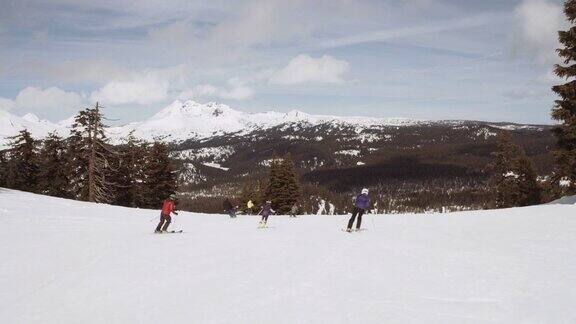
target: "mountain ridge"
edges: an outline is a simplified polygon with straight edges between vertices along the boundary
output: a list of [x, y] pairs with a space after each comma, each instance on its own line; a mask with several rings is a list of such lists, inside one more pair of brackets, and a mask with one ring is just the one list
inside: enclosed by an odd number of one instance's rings
[[[364, 127], [400, 127], [430, 124], [444, 124], [461, 125], [470, 121], [464, 120], [440, 120], [436, 121], [420, 119], [355, 116], [315, 115], [297, 110], [292, 110], [286, 113], [274, 111], [252, 113], [234, 109], [227, 105], [215, 102], [209, 102], [204, 104], [191, 100], [176, 100], [147, 119], [118, 126], [113, 126], [108, 129], [108, 135], [114, 143], [118, 143], [132, 131], [136, 137], [147, 140], [160, 140], [172, 142], [182, 142], [186, 140], [208, 138], [215, 136], [234, 133], [247, 134], [257, 130], [268, 129], [285, 124], [299, 124], [303, 127], [314, 126], [322, 124], [330, 124], [336, 126], [355, 126], [360, 133]], [[0, 133], [0, 147], [7, 145], [6, 137], [16, 135], [21, 129], [28, 129], [36, 138], [42, 138], [52, 131], [64, 136], [68, 136], [74, 116], [55, 123], [46, 120], [42, 120], [32, 113], [28, 113], [21, 117], [12, 114], [6, 111], [0, 111], [0, 125], [2, 129]], [[515, 129], [519, 127], [539, 127], [544, 125], [538, 125], [498, 122], [481, 122], [488, 124], [498, 125], [506, 129]]]

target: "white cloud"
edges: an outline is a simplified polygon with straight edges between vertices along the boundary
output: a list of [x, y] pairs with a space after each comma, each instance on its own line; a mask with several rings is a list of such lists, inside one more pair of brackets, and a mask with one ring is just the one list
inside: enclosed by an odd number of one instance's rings
[[163, 68], [157, 68], [147, 69], [137, 72], [130, 72], [113, 79], [97, 90], [92, 92], [90, 96], [92, 101], [98, 101], [105, 105], [114, 105], [131, 104], [146, 105], [163, 102], [169, 98], [169, 93], [175, 89], [181, 89], [186, 82], [190, 71], [188, 65], [182, 64]]
[[45, 71], [48, 76], [59, 81], [73, 82], [91, 82], [102, 83], [113, 78], [116, 78], [129, 72], [128, 70], [119, 66], [112, 62], [104, 60], [98, 60], [80, 59], [76, 60], [65, 61], [45, 68]]
[[303, 25], [299, 24], [295, 24], [290, 28], [280, 28], [285, 22], [285, 15], [293, 10], [296, 6], [294, 2], [288, 1], [249, 1], [241, 9], [240, 14], [233, 18], [222, 22], [213, 30], [211, 35], [218, 43], [255, 44], [270, 41], [273, 36], [279, 37], [283, 37], [287, 34], [293, 34]]
[[160, 102], [166, 100], [168, 97], [169, 81], [159, 77], [151, 73], [135, 74], [127, 79], [119, 80], [115, 80], [108, 83], [97, 91], [92, 92], [91, 97], [91, 101], [98, 101], [105, 105], [130, 104], [135, 104], [146, 105]]
[[182, 20], [163, 26], [154, 28], [148, 31], [148, 39], [154, 44], [160, 47], [175, 47], [181, 50], [190, 50], [195, 44], [197, 39], [192, 26], [189, 22]]
[[329, 55], [325, 55], [319, 58], [314, 58], [308, 55], [302, 54], [292, 59], [287, 66], [277, 72], [271, 77], [270, 82], [277, 84], [299, 84], [312, 82], [321, 83], [330, 83], [339, 84], [344, 82], [343, 75], [349, 68], [349, 63], [343, 60], [336, 59]]
[[94, 59], [86, 59], [58, 60], [54, 62], [33, 59], [20, 62], [11, 66], [11, 75], [15, 75], [29, 77], [39, 77], [45, 82], [54, 82], [59, 84], [68, 83], [96, 83], [101, 84], [111, 80], [119, 78], [127, 74], [131, 73], [131, 71], [110, 60]]
[[253, 89], [245, 84], [237, 78], [233, 78], [228, 80], [229, 88], [220, 94], [221, 97], [225, 99], [244, 100], [252, 97], [254, 93]]
[[444, 33], [456, 30], [478, 27], [493, 24], [498, 21], [509, 17], [505, 14], [487, 13], [482, 13], [474, 15], [461, 17], [452, 19], [435, 21], [422, 25], [420, 24], [408, 27], [393, 28], [375, 31], [371, 31], [329, 40], [321, 42], [318, 45], [323, 48], [328, 48], [348, 46], [366, 43], [379, 42], [383, 42], [391, 40], [407, 38], [424, 35]]
[[40, 43], [46, 43], [50, 40], [50, 36], [47, 30], [41, 30], [39, 31], [35, 31], [32, 36], [34, 41]]
[[14, 101], [17, 108], [34, 109], [66, 109], [75, 108], [79, 109], [82, 107], [84, 100], [83, 96], [77, 93], [64, 91], [56, 87], [52, 87], [44, 89], [33, 87], [28, 87], [22, 90], [21, 90]]
[[15, 107], [15, 103], [13, 100], [5, 98], [0, 97], [0, 110], [7, 111], [12, 109]]
[[253, 89], [236, 78], [228, 79], [228, 87], [218, 87], [211, 84], [200, 84], [181, 92], [179, 96], [180, 99], [188, 99], [202, 97], [209, 97], [225, 99], [242, 100], [251, 98], [254, 94]]
[[207, 97], [216, 96], [218, 93], [219, 89], [216, 87], [210, 84], [200, 84], [185, 90], [180, 93], [179, 98], [182, 99], [186, 99], [198, 97]]
[[544, 64], [549, 64], [557, 61], [557, 57], [555, 50], [559, 45], [557, 31], [566, 28], [565, 18], [561, 6], [544, 0], [525, 0], [516, 8], [515, 12], [517, 27], [517, 37], [515, 40], [515, 50], [523, 52], [533, 58], [538, 62]]

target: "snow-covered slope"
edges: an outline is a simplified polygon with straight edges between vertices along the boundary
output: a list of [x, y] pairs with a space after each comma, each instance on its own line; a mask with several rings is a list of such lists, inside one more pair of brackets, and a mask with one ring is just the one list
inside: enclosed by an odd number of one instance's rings
[[158, 211], [133, 209], [71, 201], [0, 189], [0, 219], [3, 231], [0, 237], [0, 323], [433, 323], [574, 323], [576, 296], [576, 207], [571, 205], [552, 205], [491, 211], [428, 215], [366, 215], [364, 222], [366, 231], [350, 234], [339, 231], [346, 220], [346, 216], [271, 217], [269, 229], [257, 230], [257, 217], [245, 215], [233, 220], [224, 216], [181, 213], [172, 227], [186, 230], [183, 234], [161, 235], [152, 234], [158, 215]]
[[572, 195], [574, 196], [566, 196], [559, 199], [553, 201], [548, 204], [565, 204], [576, 205], [576, 195]]

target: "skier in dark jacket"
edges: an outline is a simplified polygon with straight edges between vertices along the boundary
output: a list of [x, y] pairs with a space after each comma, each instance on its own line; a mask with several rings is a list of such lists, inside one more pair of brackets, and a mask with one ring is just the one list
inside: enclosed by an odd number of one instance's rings
[[354, 223], [355, 218], [358, 217], [356, 226], [356, 230], [360, 230], [361, 226], [362, 217], [365, 212], [369, 207], [370, 203], [370, 199], [368, 195], [369, 191], [365, 188], [361, 190], [361, 194], [356, 197], [354, 201], [354, 207], [352, 215], [348, 223], [347, 229], [348, 233], [352, 231], [352, 227]]
[[236, 216], [236, 209], [230, 201], [229, 199], [226, 199], [223, 204], [223, 206], [226, 212], [229, 214], [230, 218], [235, 218]]
[[259, 228], [267, 227], [267, 221], [270, 214], [276, 212], [272, 209], [271, 204], [271, 202], [272, 201], [268, 200], [261, 209], [259, 213], [257, 213], [262, 215], [262, 218], [259, 224]]
[[163, 201], [163, 204], [160, 217], [160, 221], [155, 231], [156, 233], [160, 233], [167, 232], [167, 229], [171, 222], [171, 213], [178, 215], [178, 214], [175, 210], [175, 195], [171, 194], [168, 198]]

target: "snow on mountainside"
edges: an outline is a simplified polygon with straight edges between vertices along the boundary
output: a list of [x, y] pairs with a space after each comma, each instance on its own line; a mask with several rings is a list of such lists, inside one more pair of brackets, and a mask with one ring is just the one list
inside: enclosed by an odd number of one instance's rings
[[[359, 135], [364, 129], [371, 127], [428, 125], [435, 124], [447, 124], [462, 128], [463, 121], [439, 121], [435, 122], [415, 119], [396, 118], [351, 117], [320, 115], [312, 115], [296, 110], [285, 113], [271, 111], [260, 113], [251, 113], [235, 110], [226, 105], [212, 102], [203, 104], [190, 100], [184, 101], [177, 100], [151, 117], [146, 120], [109, 128], [108, 135], [114, 142], [119, 142], [133, 130], [136, 137], [148, 140], [156, 139], [179, 142], [189, 139], [200, 139], [219, 135], [236, 133], [245, 134], [260, 129], [266, 129], [282, 125], [299, 125], [295, 129], [326, 124], [338, 127], [353, 126]], [[41, 138], [51, 131], [56, 131], [66, 137], [75, 118], [73, 116], [57, 123], [41, 120], [33, 114], [28, 114], [23, 117], [19, 117], [6, 112], [0, 111], [0, 147], [5, 146], [7, 142], [5, 136], [13, 136], [20, 130], [26, 128], [35, 136]], [[510, 129], [533, 127], [529, 125], [501, 124], [496, 127]], [[367, 143], [375, 139], [371, 137], [367, 137]]]
[[64, 127], [45, 120], [40, 120], [36, 115], [29, 113], [21, 117], [12, 114], [5, 111], [0, 110], [0, 148], [8, 143], [7, 137], [16, 135], [20, 131], [27, 128], [35, 138], [42, 138], [54, 130], [64, 137], [68, 134], [68, 130]]
[[133, 130], [137, 137], [150, 140], [156, 138], [174, 141], [180, 141], [192, 138], [202, 138], [229, 133], [248, 132], [258, 129], [264, 129], [288, 123], [301, 123], [311, 125], [326, 123], [366, 126], [371, 125], [390, 125], [397, 126], [414, 125], [420, 121], [410, 119], [394, 118], [389, 119], [362, 117], [346, 117], [311, 115], [295, 110], [285, 113], [274, 112], [250, 113], [235, 110], [226, 105], [215, 103], [200, 104], [191, 100], [182, 102], [178, 100], [145, 121], [133, 123], [120, 127], [116, 127], [110, 130], [114, 137], [123, 137]]
[[[310, 126], [325, 123], [361, 126], [381, 125], [400, 126], [414, 125], [422, 121], [400, 118], [343, 117], [333, 116], [312, 115], [296, 110], [285, 113], [276, 112], [250, 113], [235, 110], [226, 105], [212, 102], [203, 104], [190, 100], [184, 101], [177, 100], [151, 117], [146, 120], [109, 128], [108, 135], [114, 142], [118, 142], [133, 131], [135, 136], [148, 140], [183, 141], [189, 139], [196, 139], [231, 133], [246, 133], [259, 129], [264, 129], [284, 124], [299, 123]], [[28, 114], [23, 117], [19, 117], [6, 112], [0, 112], [0, 126], [4, 126], [0, 135], [0, 147], [8, 143], [3, 137], [15, 135], [19, 130], [26, 128], [35, 136], [41, 138], [54, 129], [64, 136], [68, 135], [70, 127], [74, 120], [74, 116], [55, 124], [38, 118], [32, 114]]]
[[159, 211], [87, 203], [0, 189], [0, 218], [3, 230], [0, 240], [0, 323], [374, 323], [575, 323], [576, 281], [576, 218], [574, 205], [550, 205], [487, 211], [421, 215], [365, 215], [365, 231], [348, 234], [340, 231], [348, 216], [303, 216], [295, 219], [272, 215], [268, 229], [256, 229], [258, 217], [240, 216], [234, 220], [222, 215], [207, 215], [181, 212], [172, 226], [184, 229], [184, 234], [152, 234]]

